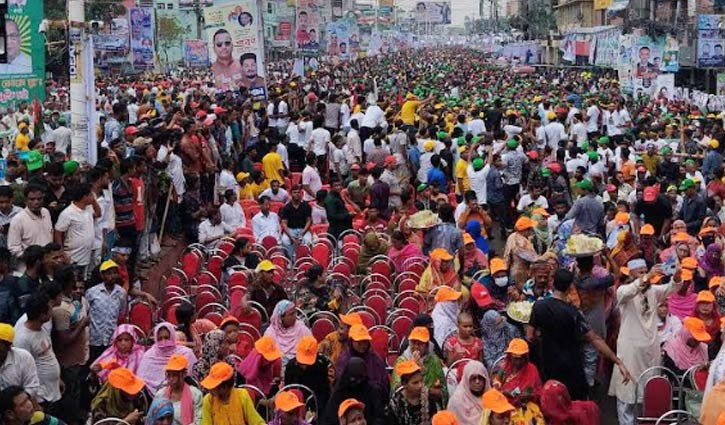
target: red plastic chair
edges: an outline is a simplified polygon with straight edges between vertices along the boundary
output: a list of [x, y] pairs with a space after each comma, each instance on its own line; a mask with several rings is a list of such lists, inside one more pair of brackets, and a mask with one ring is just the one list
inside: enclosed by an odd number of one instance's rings
[[216, 311], [212, 311], [205, 314], [204, 318], [213, 322], [216, 326], [220, 326], [221, 323], [224, 317], [224, 314], [220, 312]]
[[641, 410], [635, 419], [635, 423], [654, 423], [661, 416], [674, 408], [673, 397], [674, 390], [673, 379], [679, 387], [679, 379], [675, 373], [666, 367], [656, 366], [646, 370], [639, 376], [636, 384], [635, 393], [636, 400], [641, 397], [642, 401]]
[[395, 318], [391, 324], [391, 328], [394, 332], [397, 338], [401, 341], [408, 336], [409, 333], [412, 328], [413, 322], [412, 318], [401, 315]]
[[387, 277], [389, 279], [392, 273], [392, 268], [390, 264], [386, 261], [377, 261], [370, 265], [369, 269], [370, 273], [377, 274]]
[[201, 311], [205, 307], [209, 304], [214, 303], [218, 303], [222, 300], [214, 293], [209, 291], [202, 291], [197, 294], [195, 301], [195, 307], [197, 312]]
[[414, 291], [418, 284], [418, 282], [412, 279], [405, 279], [400, 282], [400, 283], [398, 287], [398, 291], [399, 293], [405, 291]]
[[313, 336], [320, 342], [329, 334], [336, 331], [336, 326], [334, 322], [326, 318], [319, 318], [314, 321], [311, 327], [311, 331]]
[[389, 351], [390, 339], [390, 335], [388, 331], [382, 326], [375, 326], [368, 330], [371, 337], [371, 347], [376, 354], [382, 359], [387, 359]]
[[238, 318], [242, 311], [242, 303], [247, 291], [246, 287], [242, 286], [235, 286], [229, 288], [229, 307], [230, 313], [234, 316]]
[[312, 225], [310, 230], [313, 234], [317, 235], [321, 233], [327, 233], [327, 232], [329, 228], [329, 224], [325, 223], [321, 223], [323, 224], [316, 224]]
[[262, 248], [263, 246], [265, 250], [269, 250], [276, 247], [278, 243], [277, 239], [273, 236], [269, 235], [264, 237], [261, 242]]
[[170, 272], [166, 277], [165, 286], [183, 286], [188, 283], [188, 279], [186, 274], [180, 269], [176, 268], [172, 268]]
[[296, 250], [295, 255], [296, 260], [298, 260], [306, 258], [311, 258], [311, 250], [308, 245], [304, 244], [299, 244]]
[[318, 262], [325, 270], [328, 266], [330, 261], [330, 249], [326, 244], [322, 243], [318, 243], [313, 246], [311, 255], [314, 260]]
[[223, 264], [225, 259], [218, 255], [213, 255], [209, 260], [207, 264], [207, 271], [213, 275], [217, 282], [221, 281]]
[[203, 271], [195, 278], [195, 283], [200, 286], [204, 285], [208, 285], [216, 287], [220, 286], [219, 285], [219, 281], [214, 274], [209, 271]]
[[342, 274], [340, 275], [350, 276], [354, 273], [351, 267], [348, 263], [347, 261], [340, 261], [334, 265], [331, 270], [331, 273]]
[[298, 172], [294, 172], [292, 173], [291, 174], [292, 185], [297, 185], [301, 183], [302, 179], [302, 173]]
[[236, 286], [248, 287], [249, 281], [248, 277], [246, 273], [242, 271], [238, 271], [229, 275], [229, 277], [227, 280], [227, 284], [230, 288]]
[[129, 304], [128, 319], [129, 323], [139, 327], [147, 336], [153, 327], [153, 321], [154, 311], [150, 304], [144, 301], [135, 300]]
[[274, 213], [278, 214], [280, 210], [284, 207], [284, 203], [275, 201], [272, 201], [270, 204], [270, 211], [274, 212]]
[[261, 313], [254, 308], [250, 308], [248, 312], [244, 313], [240, 312], [236, 317], [241, 323], [250, 325], [256, 329], [260, 329], [262, 325], [263, 321]]
[[364, 300], [366, 306], [373, 310], [377, 315], [378, 320], [377, 321], [378, 324], [385, 324], [387, 317], [387, 312], [388, 308], [392, 305], [392, 301], [388, 297], [387, 299], [380, 295], [371, 295]]
[[288, 258], [281, 254], [275, 254], [270, 257], [270, 261], [277, 267], [281, 270], [283, 271], [287, 271], [289, 267], [290, 262]]
[[181, 269], [188, 278], [195, 277], [199, 270], [202, 262], [201, 256], [195, 249], [186, 253], [182, 256], [181, 263]]

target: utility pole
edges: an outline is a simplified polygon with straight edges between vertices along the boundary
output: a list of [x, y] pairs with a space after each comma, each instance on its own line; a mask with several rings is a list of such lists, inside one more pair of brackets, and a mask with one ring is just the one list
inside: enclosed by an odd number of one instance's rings
[[89, 141], [88, 136], [89, 122], [86, 104], [86, 80], [89, 78], [93, 79], [94, 75], [87, 75], [88, 68], [85, 63], [86, 57], [82, 52], [87, 42], [86, 37], [84, 0], [68, 0], [69, 21], [70, 25], [69, 32], [69, 64], [70, 86], [71, 128], [71, 158], [81, 163], [88, 163]]

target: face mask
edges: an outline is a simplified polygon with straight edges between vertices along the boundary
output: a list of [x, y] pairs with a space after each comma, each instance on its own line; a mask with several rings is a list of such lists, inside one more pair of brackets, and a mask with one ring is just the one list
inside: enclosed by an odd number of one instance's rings
[[508, 277], [501, 277], [497, 278], [494, 278], [494, 283], [499, 287], [503, 287], [507, 286], [508, 282]]

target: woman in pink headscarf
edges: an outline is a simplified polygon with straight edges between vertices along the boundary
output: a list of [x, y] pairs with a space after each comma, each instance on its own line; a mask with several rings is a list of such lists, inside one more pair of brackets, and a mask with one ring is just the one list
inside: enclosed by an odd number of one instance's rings
[[105, 383], [111, 370], [118, 367], [129, 369], [136, 374], [145, 350], [138, 342], [138, 337], [133, 326], [128, 324], [124, 324], [117, 327], [112, 337], [113, 344], [103, 352], [92, 364], [90, 368], [92, 372], [96, 373], [102, 383]]
[[282, 300], [277, 303], [270, 319], [270, 324], [264, 334], [266, 336], [271, 336], [282, 354], [283, 368], [289, 360], [295, 356], [298, 342], [303, 337], [311, 334], [310, 329], [301, 321], [297, 319], [296, 314], [295, 304], [288, 300]]
[[460, 425], [480, 425], [483, 413], [483, 408], [481, 402], [481, 397], [485, 391], [489, 388], [488, 378], [488, 373], [483, 363], [475, 360], [468, 361], [463, 369], [462, 377], [453, 394], [448, 403], [447, 409], [453, 413], [458, 419]]
[[708, 362], [708, 347], [707, 343], [711, 339], [710, 335], [706, 331], [704, 322], [696, 318], [690, 317], [684, 319], [683, 325], [675, 336], [663, 345], [663, 365], [671, 369], [679, 375], [683, 375], [687, 370], [693, 366], [704, 364]]
[[173, 324], [166, 322], [162, 322], [155, 327], [154, 334], [154, 344], [143, 356], [138, 371], [138, 377], [145, 382], [147, 387], [152, 393], [156, 393], [161, 385], [166, 380], [165, 371], [165, 367], [170, 357], [175, 354], [180, 354], [187, 358], [188, 362], [188, 370], [192, 370], [197, 360], [192, 350], [184, 345], [177, 344], [176, 334]]

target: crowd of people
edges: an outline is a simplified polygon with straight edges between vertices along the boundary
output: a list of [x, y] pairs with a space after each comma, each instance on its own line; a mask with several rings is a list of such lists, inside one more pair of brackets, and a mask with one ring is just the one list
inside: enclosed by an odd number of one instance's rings
[[[551, 68], [517, 75], [477, 52], [457, 47], [406, 51], [340, 64], [325, 63], [294, 77], [288, 61], [269, 65], [267, 102], [254, 101], [245, 89], [217, 91], [210, 76], [155, 76], [98, 80], [98, 160], [92, 165], [72, 160], [67, 91], [61, 84], [49, 84], [47, 101], [38, 109], [25, 104], [3, 110], [0, 125], [8, 136], [3, 151], [7, 165], [0, 191], [0, 412], [4, 424], [86, 424], [113, 417], [130, 424], [277, 425], [406, 425], [597, 424], [604, 413], [592, 399], [604, 389], [616, 400], [619, 424], [635, 424], [642, 392], [636, 389], [654, 366], [664, 365], [674, 383], [700, 367], [709, 373], [701, 402], [690, 412], [705, 425], [725, 424], [725, 351], [722, 347], [725, 306], [725, 186], [723, 117], [679, 99], [632, 98], [620, 91], [615, 73]], [[248, 281], [239, 309], [212, 320], [201, 313], [193, 281], [185, 282], [187, 291], [169, 310], [167, 283], [148, 279], [174, 245], [199, 254], [206, 270], [225, 243], [229, 247], [214, 285], [227, 305], [232, 297], [230, 278], [241, 270]], [[378, 297], [397, 300], [399, 278], [414, 279], [408, 292], [420, 302], [404, 335], [383, 356], [373, 346], [373, 330], [360, 307], [367, 277], [381, 261], [389, 266], [388, 287]], [[148, 335], [128, 318], [130, 304], [151, 305], [154, 326]], [[602, 248], [575, 256], [572, 242], [584, 234], [600, 239]], [[315, 317], [332, 317], [338, 328], [323, 336], [312, 333]], [[331, 257], [351, 263], [347, 277], [331, 274]], [[330, 258], [300, 261], [322, 240]], [[252, 327], [258, 335], [248, 345], [242, 337]]]

